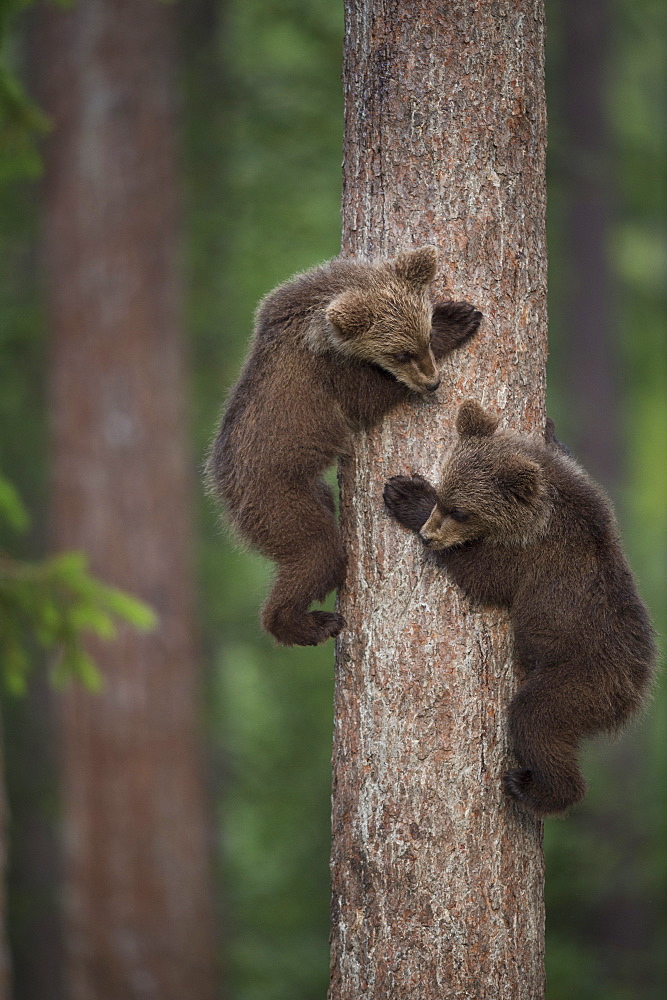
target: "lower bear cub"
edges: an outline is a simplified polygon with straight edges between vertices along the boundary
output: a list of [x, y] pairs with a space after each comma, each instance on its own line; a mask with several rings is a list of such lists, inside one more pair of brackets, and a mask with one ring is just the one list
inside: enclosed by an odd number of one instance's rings
[[561, 813], [581, 799], [586, 787], [576, 760], [581, 739], [617, 728], [638, 708], [649, 686], [655, 655], [653, 630], [623, 554], [610, 502], [555, 438], [550, 420], [545, 442], [517, 433], [496, 430], [499, 421], [471, 400], [461, 406], [456, 423], [459, 439], [447, 460], [437, 489], [420, 476], [394, 477], [386, 484], [384, 498], [389, 512], [405, 527], [413, 530], [445, 566], [451, 578], [474, 600], [509, 609], [514, 632], [514, 656], [524, 681], [508, 707], [510, 744], [520, 766], [506, 773], [503, 780], [507, 793], [538, 816]]
[[350, 452], [353, 431], [379, 421], [390, 409], [414, 395], [430, 395], [441, 383], [435, 363], [476, 332], [482, 315], [466, 302], [430, 303], [429, 286], [435, 277], [437, 253], [428, 245], [376, 263], [340, 258], [299, 275], [270, 293], [258, 308], [253, 342], [241, 376], [233, 389], [210, 454], [207, 472], [212, 491], [224, 502], [231, 523], [251, 546], [278, 564], [277, 578], [263, 611], [263, 626], [282, 644], [314, 645], [338, 634], [345, 623], [339, 614], [307, 610], [312, 602], [322, 600], [344, 580], [346, 561], [336, 521], [332, 491], [319, 477], [337, 456]]

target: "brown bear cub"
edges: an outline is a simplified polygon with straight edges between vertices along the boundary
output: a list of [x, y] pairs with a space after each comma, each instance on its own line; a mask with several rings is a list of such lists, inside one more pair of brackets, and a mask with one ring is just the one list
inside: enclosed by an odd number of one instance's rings
[[385, 485], [384, 500], [389, 511], [402, 525], [416, 532], [466, 594], [476, 601], [509, 609], [514, 632], [514, 656], [524, 682], [509, 705], [509, 734], [512, 749], [520, 766], [503, 775], [507, 793], [538, 816], [561, 813], [583, 798], [586, 786], [577, 764], [578, 745], [583, 738], [619, 727], [639, 706], [649, 685], [656, 654], [652, 627], [624, 556], [609, 500], [554, 437], [552, 421], [548, 422], [545, 441], [509, 431], [495, 432], [499, 421], [473, 400], [461, 406], [456, 423], [459, 439], [448, 458], [437, 489], [420, 476], [394, 477]]
[[345, 622], [340, 614], [307, 610], [312, 602], [322, 600], [343, 582], [347, 562], [337, 526], [332, 491], [319, 477], [336, 457], [350, 452], [353, 431], [377, 423], [390, 409], [414, 395], [429, 396], [441, 383], [436, 363], [477, 331], [482, 315], [467, 303], [448, 301], [432, 306], [428, 287], [435, 277], [437, 254], [432, 246], [404, 252], [395, 259], [371, 263], [339, 258], [299, 275], [272, 291], [258, 307], [253, 343], [238, 382], [233, 389], [209, 457], [207, 471], [212, 491], [223, 501], [232, 524], [250, 545], [279, 565], [276, 580], [262, 613], [263, 626], [283, 645], [316, 645], [339, 633]]

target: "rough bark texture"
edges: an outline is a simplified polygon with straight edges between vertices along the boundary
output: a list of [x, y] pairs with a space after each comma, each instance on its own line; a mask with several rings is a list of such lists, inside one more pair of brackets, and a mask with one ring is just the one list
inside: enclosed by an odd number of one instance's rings
[[437, 479], [458, 404], [469, 396], [496, 410], [513, 428], [542, 431], [544, 416], [546, 324], [544, 17], [542, 0], [495, 4], [348, 0], [344, 79], [346, 106], [343, 214], [345, 251], [354, 254], [391, 253], [402, 247], [432, 242], [442, 250], [438, 297], [466, 297], [487, 316], [477, 338], [445, 364], [438, 405], [408, 404], [372, 433], [359, 435], [355, 455], [341, 469], [342, 524], [351, 566], [339, 605], [349, 624], [338, 642], [335, 701], [331, 1000], [481, 998], [535, 1000], [544, 994], [541, 826], [503, 798], [500, 779], [507, 765], [504, 710], [517, 683], [511, 661], [511, 639], [506, 618], [468, 604], [424, 556], [414, 538], [389, 521], [382, 511], [382, 484], [389, 475], [417, 471]]
[[51, 403], [53, 438], [53, 521], [56, 547], [84, 549], [97, 575], [149, 601], [161, 618], [158, 632], [145, 636], [124, 628], [117, 642], [92, 649], [106, 682], [99, 697], [74, 686], [60, 698], [65, 886], [66, 993], [72, 1000], [207, 999], [214, 995], [214, 960], [208, 830], [197, 738], [198, 674], [193, 623], [194, 605], [190, 526], [191, 480], [187, 449], [175, 159], [172, 30], [173, 8], [156, 0], [80, 0], [67, 12], [43, 8], [38, 32], [43, 102], [55, 126], [47, 150], [45, 250], [48, 280], [48, 316], [52, 334]]

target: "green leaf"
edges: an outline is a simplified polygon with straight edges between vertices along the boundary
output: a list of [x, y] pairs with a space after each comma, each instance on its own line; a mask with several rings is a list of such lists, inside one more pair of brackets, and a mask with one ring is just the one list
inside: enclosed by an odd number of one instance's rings
[[44, 648], [51, 648], [56, 645], [59, 639], [62, 612], [48, 593], [43, 598], [41, 603], [37, 602], [35, 612], [35, 634], [38, 641]]
[[[38, 563], [22, 562], [3, 555], [0, 561], [0, 646], [4, 645], [3, 672], [5, 684], [15, 693], [23, 693], [31, 662], [24, 649], [29, 637], [33, 637], [45, 649], [59, 651], [59, 656], [51, 672], [53, 683], [61, 685], [72, 679], [77, 680], [93, 691], [100, 690], [102, 679], [93, 662], [83, 648], [82, 635], [90, 632], [107, 641], [115, 639], [118, 621], [124, 621], [134, 628], [146, 631], [156, 627], [157, 618], [152, 609], [143, 602], [116, 588], [107, 586], [88, 573], [86, 556], [82, 553], [75, 551], [58, 554]], [[9, 499], [5, 505], [11, 509], [16, 498], [10, 487], [5, 494]]]
[[103, 678], [90, 656], [76, 643], [66, 646], [51, 669], [51, 680], [56, 688], [61, 689], [71, 680], [78, 680], [89, 690], [96, 693], [103, 688]]
[[17, 491], [9, 481], [0, 475], [0, 515], [16, 530], [21, 531], [27, 529], [29, 522], [29, 517]]
[[[10, 693], [18, 696], [24, 694], [26, 689], [26, 681], [30, 666], [28, 658], [17, 630], [3, 627], [2, 634], [3, 678], [6, 687]], [[6, 626], [6, 621], [2, 624]]]
[[96, 665], [90, 656], [81, 650], [76, 657], [76, 676], [88, 690], [97, 693], [101, 691], [104, 685], [104, 680]]
[[90, 631], [106, 641], [113, 639], [116, 635], [116, 628], [113, 621], [107, 612], [93, 603], [82, 603], [73, 607], [69, 613], [69, 620], [73, 628], [78, 632]]
[[42, 162], [35, 141], [37, 137], [50, 129], [50, 123], [47, 117], [35, 103], [30, 100], [17, 79], [5, 66], [0, 65], [0, 181], [4, 182], [19, 177], [39, 177], [42, 171]]
[[85, 553], [78, 551], [72, 551], [70, 552], [60, 553], [49, 558], [46, 565], [53, 578], [64, 582], [78, 584], [86, 574], [88, 562]]
[[157, 627], [158, 617], [151, 607], [138, 599], [118, 589], [104, 586], [100, 588], [102, 592], [100, 596], [108, 609], [116, 616], [127, 622], [135, 628], [142, 631], [151, 631]]

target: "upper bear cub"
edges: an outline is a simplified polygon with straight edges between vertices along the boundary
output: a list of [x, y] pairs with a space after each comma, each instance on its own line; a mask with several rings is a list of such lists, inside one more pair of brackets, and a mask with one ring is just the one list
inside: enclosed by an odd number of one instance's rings
[[231, 394], [209, 457], [207, 472], [213, 491], [224, 501], [231, 521], [248, 543], [278, 564], [277, 578], [263, 611], [263, 625], [282, 644], [314, 645], [338, 634], [345, 623], [340, 615], [307, 609], [343, 582], [346, 561], [335, 518], [332, 492], [319, 476], [339, 455], [349, 452], [353, 430], [371, 425], [412, 394], [431, 394], [440, 383], [436, 362], [477, 331], [482, 315], [466, 302], [431, 303], [428, 289], [436, 273], [437, 251], [428, 245], [376, 263], [339, 258], [299, 275], [270, 293], [258, 308], [254, 337], [243, 371]]
[[510, 743], [520, 766], [504, 775], [505, 791], [539, 816], [562, 812], [582, 798], [586, 786], [577, 764], [577, 749], [582, 738], [617, 727], [638, 708], [649, 684], [656, 653], [652, 627], [621, 548], [613, 513], [605, 495], [556, 440], [549, 420], [545, 442], [507, 430], [495, 433], [499, 419], [486, 413], [476, 402], [468, 401], [461, 406], [456, 423], [459, 439], [448, 458], [437, 490], [420, 476], [391, 478], [383, 494], [388, 511], [404, 526], [418, 532], [425, 545], [436, 552], [451, 577], [472, 599], [509, 609], [514, 632], [514, 656], [524, 680], [509, 706]]

